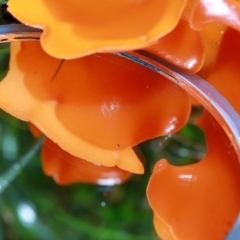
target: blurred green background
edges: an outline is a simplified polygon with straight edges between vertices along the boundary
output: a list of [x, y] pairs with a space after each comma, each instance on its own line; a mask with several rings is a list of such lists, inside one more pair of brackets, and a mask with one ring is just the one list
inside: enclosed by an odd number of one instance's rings
[[[170, 163], [176, 165], [182, 165], [197, 162], [204, 156], [206, 150], [204, 134], [199, 127], [193, 124], [195, 118], [201, 114], [202, 108], [193, 108], [189, 123], [178, 133], [144, 142], [138, 146], [146, 158], [145, 174], [141, 176], [135, 175], [127, 182], [121, 185], [110, 187], [98, 186], [86, 184], [76, 184], [64, 187], [58, 186], [53, 180], [42, 173], [40, 156], [39, 151], [41, 147], [40, 141], [33, 147], [38, 140], [34, 139], [28, 129], [27, 124], [15, 118], [0, 110], [0, 217], [0, 240], [29, 240], [62, 240], [66, 239], [79, 240], [152, 240], [158, 239], [153, 228], [152, 219], [152, 212], [147, 201], [145, 191], [154, 164], [161, 158], [167, 158]], [[9, 44], [0, 44], [0, 78], [2, 79], [8, 70]], [[33, 155], [25, 167], [20, 165], [26, 160], [20, 158], [27, 153]], [[6, 12], [3, 13], [1, 22], [7, 23]], [[0, 1], [1, 9], [6, 9], [5, 1]]]

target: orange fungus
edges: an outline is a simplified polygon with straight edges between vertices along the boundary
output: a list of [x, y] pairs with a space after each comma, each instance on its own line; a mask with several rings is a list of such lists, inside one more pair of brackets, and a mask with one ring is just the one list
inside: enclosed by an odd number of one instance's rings
[[[11, 50], [10, 69], [7, 75], [0, 84], [0, 108], [23, 120], [32, 122], [47, 136], [42, 151], [43, 168], [45, 173], [53, 177], [58, 184], [67, 184], [77, 182], [87, 182], [108, 185], [118, 184], [129, 179], [132, 173], [143, 173], [144, 169], [141, 161], [132, 147], [147, 139], [176, 132], [186, 123], [190, 110], [189, 98], [181, 88], [158, 74], [131, 61], [106, 52], [144, 49], [161, 57], [190, 73], [198, 72], [223, 94], [240, 114], [239, 99], [239, 56], [240, 26], [240, 2], [235, 0], [167, 0], [120, 0], [110, 1], [104, 0], [99, 4], [92, 0], [85, 1], [29, 0], [9, 0], [9, 10], [18, 19], [27, 25], [43, 29], [41, 44], [37, 42], [25, 42], [12, 44]], [[209, 113], [205, 112], [200, 124], [205, 131], [209, 149], [204, 159], [196, 164], [178, 167], [170, 165], [164, 158], [156, 164], [147, 189], [147, 196], [154, 213], [154, 225], [159, 236], [166, 240], [198, 240], [207, 239], [216, 240], [223, 239], [231, 229], [240, 209], [240, 171], [237, 156], [226, 134]]]
[[206, 132], [206, 137], [208, 144], [208, 149], [206, 157], [201, 161], [195, 164], [179, 167], [168, 164], [166, 160], [161, 160], [156, 164], [147, 189], [147, 196], [150, 204], [154, 212], [154, 224], [158, 234], [165, 240], [189, 239], [194, 239], [198, 240], [207, 239], [216, 240], [223, 239], [231, 229], [236, 219], [240, 209], [240, 172], [238, 159], [234, 150], [228, 138], [223, 130], [208, 112], [205, 115], [200, 124]]
[[41, 136], [42, 134], [42, 132], [34, 125], [30, 122], [29, 121], [28, 126], [30, 131], [35, 138], [37, 138]]
[[204, 54], [203, 44], [201, 38], [200, 32], [194, 30], [190, 28], [188, 21], [182, 18], [176, 27], [176, 28], [172, 30], [169, 34], [161, 38], [154, 44], [147, 48], [146, 50], [155, 54], [172, 63], [181, 68], [187, 72], [192, 73], [196, 72], [202, 67]]
[[221, 42], [219, 51], [216, 63], [212, 70], [205, 76], [207, 81], [215, 87], [223, 96], [227, 98], [227, 99], [237, 111], [240, 115], [240, 93], [239, 95], [240, 83], [239, 79], [240, 73], [240, 50], [239, 46], [240, 38], [240, 34], [238, 31], [229, 28], [226, 32]]
[[20, 2], [19, 0], [9, 0], [9, 11], [18, 19], [29, 26], [44, 28], [44, 33], [41, 38], [41, 42], [44, 50], [53, 56], [60, 58], [73, 58], [82, 56], [97, 52], [104, 52], [130, 50], [145, 47], [157, 40], [160, 37], [171, 31], [176, 25], [186, 4], [186, 0], [121, 0], [109, 1], [105, 0], [98, 4], [93, 0], [83, 1], [67, 0], [69, 1], [47, 0], [24, 0]]
[[221, 44], [221, 42], [226, 31], [227, 27], [224, 25], [216, 23], [211, 23], [204, 26], [199, 33], [201, 37], [204, 49], [204, 59], [202, 68], [201, 68], [199, 73], [204, 79], [206, 75], [212, 68], [213, 68], [216, 62], [218, 54]]
[[144, 49], [162, 58], [180, 68], [186, 72], [191, 73], [201, 72], [201, 75], [205, 74], [214, 66], [221, 43], [222, 37], [223, 37], [227, 27], [224, 25], [217, 23], [210, 23], [206, 25], [199, 31], [195, 30], [190, 27], [188, 17], [181, 19], [176, 27], [169, 33], [161, 38], [154, 44]]
[[11, 52], [10, 71], [0, 85], [0, 102], [3, 109], [17, 117], [34, 123], [41, 131], [65, 150], [76, 156], [104, 166], [112, 166], [117, 165], [123, 169], [137, 173], [143, 172], [142, 166], [131, 147], [147, 139], [172, 133], [180, 129], [185, 123], [189, 115], [190, 107], [188, 97], [185, 92], [165, 78], [135, 63], [112, 54], [98, 54], [74, 60], [59, 60], [51, 57], [43, 52], [38, 42], [24, 42], [20, 44], [14, 44]]
[[98, 166], [85, 160], [76, 157], [71, 155], [67, 152], [60, 148], [57, 144], [53, 143], [50, 139], [46, 139], [43, 146], [41, 154], [42, 158], [43, 170], [46, 175], [52, 176], [57, 183], [63, 185], [79, 182], [90, 183], [95, 184], [113, 186], [111, 185], [119, 184], [125, 181], [130, 178], [132, 174], [117, 167], [110, 167]]
[[194, 5], [193, 6], [191, 14], [191, 20], [190, 20], [193, 28], [196, 29], [200, 29], [204, 25], [214, 22], [220, 23], [225, 25], [236, 29], [239, 31], [240, 29], [240, 4], [238, 0], [196, 0]]
[[[109, 186], [120, 184], [129, 179], [132, 175], [131, 173], [123, 170], [115, 166], [111, 167], [98, 166], [92, 163], [74, 156], [65, 151], [61, 148], [55, 143], [48, 138], [46, 138], [43, 144], [41, 153], [43, 170], [46, 175], [52, 176], [57, 183], [61, 185], [65, 185], [69, 184], [82, 182], [95, 184]], [[31, 123], [29, 123], [29, 128], [34, 137], [38, 137], [42, 135], [41, 131], [37, 127]]]

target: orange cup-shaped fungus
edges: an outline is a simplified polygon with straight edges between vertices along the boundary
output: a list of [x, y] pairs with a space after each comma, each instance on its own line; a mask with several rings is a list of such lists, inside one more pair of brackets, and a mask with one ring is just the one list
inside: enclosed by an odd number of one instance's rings
[[179, 239], [190, 240], [194, 239], [198, 240], [216, 240], [223, 239], [231, 229], [236, 219], [240, 209], [240, 171], [238, 158], [227, 136], [223, 130], [210, 114], [206, 112], [204, 117], [201, 121], [201, 125], [205, 131], [208, 145], [208, 150], [207, 154], [203, 160], [195, 164], [180, 167], [172, 166], [165, 160], [161, 160], [156, 164], [147, 189], [147, 194], [149, 202], [154, 212], [154, 223], [158, 234], [165, 240], [174, 240]]
[[[56, 182], [61, 185], [64, 185], [81, 182], [109, 186], [120, 184], [124, 182], [129, 179], [132, 175], [132, 173], [123, 170], [117, 167], [110, 167], [98, 166], [92, 163], [74, 156], [65, 151], [61, 148], [55, 143], [48, 138], [46, 138], [43, 145], [41, 153], [43, 170], [46, 175], [53, 177]], [[40, 130], [36, 126], [29, 122], [29, 128], [34, 137], [40, 137], [42, 134]]]
[[84, 1], [78, 1], [70, 0], [66, 1], [48, 0], [24, 0], [20, 2], [19, 0], [9, 0], [9, 11], [18, 19], [29, 26], [44, 28], [44, 33], [41, 38], [41, 42], [44, 50], [53, 56], [60, 58], [73, 58], [82, 56], [97, 52], [103, 52], [130, 50], [145, 47], [157, 40], [160, 37], [171, 31], [176, 25], [186, 4], [186, 0], [127, 0], [103, 1], [99, 4], [92, 0]]
[[216, 63], [212, 70], [205, 76], [207, 81], [215, 87], [231, 104], [236, 110], [240, 115], [240, 95], [239, 91], [240, 87], [240, 82], [239, 78], [240, 74], [240, 50], [239, 46], [240, 38], [240, 32], [233, 29], [229, 28], [224, 35], [221, 43]]
[[42, 164], [44, 173], [49, 176], [52, 176], [58, 184], [63, 185], [75, 183], [79, 182], [96, 184], [101, 185], [106, 185], [110, 186], [122, 183], [130, 178], [132, 174], [117, 167], [110, 167], [98, 166], [85, 160], [76, 157], [71, 155], [67, 152], [60, 148], [57, 144], [53, 143], [50, 139], [45, 139], [41, 154], [42, 156]]
[[216, 1], [212, 0], [194, 0], [194, 2], [192, 5], [192, 9], [190, 16], [190, 20], [191, 24], [194, 29], [200, 29], [205, 25], [213, 22], [223, 24], [230, 27], [234, 28], [240, 31], [240, 5], [239, 1], [233, 0], [220, 0]]
[[214, 66], [220, 46], [220, 44], [226, 30], [226, 26], [219, 24], [215, 23], [211, 23], [205, 26], [199, 31], [195, 30], [190, 27], [188, 17], [181, 19], [176, 27], [169, 33], [165, 36], [161, 38], [154, 44], [146, 48], [145, 50], [154, 54], [162, 58], [180, 68], [188, 73], [195, 73], [201, 71], [201, 76], [207, 72]]
[[218, 53], [221, 45], [221, 42], [226, 31], [227, 27], [224, 25], [216, 23], [211, 23], [204, 26], [203, 27], [199, 33], [200, 34], [203, 45], [204, 51], [204, 56], [203, 65], [199, 73], [204, 79], [206, 75], [213, 67], [214, 67], [217, 60]]
[[195, 30], [191, 29], [187, 20], [181, 19], [176, 28], [172, 30], [169, 34], [161, 38], [154, 44], [147, 48], [146, 50], [155, 54], [172, 63], [181, 68], [187, 72], [192, 73], [199, 71], [203, 64], [204, 55], [204, 51], [203, 44], [201, 38], [200, 32]]
[[111, 166], [117, 165], [121, 168], [136, 173], [141, 173], [143, 170], [142, 166], [131, 147], [147, 139], [172, 133], [180, 129], [188, 119], [190, 108], [189, 100], [186, 93], [173, 83], [156, 73], [128, 60], [112, 54], [99, 54], [73, 60], [61, 60], [50, 57], [41, 48], [39, 42], [24, 42], [20, 44], [14, 44], [11, 51], [10, 70], [0, 85], [0, 106], [6, 111], [19, 118], [33, 123], [47, 136], [65, 150], [77, 157], [88, 160], [98, 165]]

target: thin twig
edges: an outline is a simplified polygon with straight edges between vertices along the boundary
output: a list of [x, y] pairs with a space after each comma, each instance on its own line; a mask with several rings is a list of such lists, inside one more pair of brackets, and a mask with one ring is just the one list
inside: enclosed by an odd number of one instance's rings
[[61, 60], [61, 61], [57, 69], [50, 82], [52, 82], [58, 73], [62, 66], [65, 60]]

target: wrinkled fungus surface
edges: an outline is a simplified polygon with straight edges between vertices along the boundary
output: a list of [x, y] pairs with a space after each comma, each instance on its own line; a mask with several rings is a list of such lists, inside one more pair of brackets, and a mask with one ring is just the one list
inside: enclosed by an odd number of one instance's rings
[[44, 49], [51, 55], [60, 58], [70, 58], [83, 56], [91, 53], [98, 52], [120, 51], [140, 48], [145, 47], [170, 31], [175, 27], [180, 17], [187, 0], [171, 0], [167, 1], [163, 0], [121, 0], [109, 1], [105, 0], [98, 4], [93, 0], [85, 1], [77, 1], [71, 0], [58, 2], [58, 0], [25, 0], [20, 2], [19, 0], [9, 0], [9, 11], [18, 19], [29, 26], [44, 28], [44, 33], [41, 38], [41, 42]]
[[165, 160], [161, 160], [156, 164], [147, 189], [147, 196], [155, 215], [154, 220], [155, 227], [158, 233], [165, 240], [174, 239], [182, 239], [187, 240], [194, 239], [198, 240], [207, 239], [216, 240], [223, 239], [230, 230], [240, 210], [240, 176], [239, 163], [235, 152], [228, 138], [223, 130], [208, 112], [204, 116], [199, 125], [205, 130], [208, 146], [208, 150], [205, 158], [201, 161], [195, 164], [180, 167], [172, 166]]

